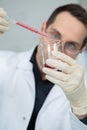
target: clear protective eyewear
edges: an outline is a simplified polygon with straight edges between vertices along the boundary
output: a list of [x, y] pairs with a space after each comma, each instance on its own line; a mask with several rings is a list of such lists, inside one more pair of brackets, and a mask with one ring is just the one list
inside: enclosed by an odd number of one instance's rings
[[53, 41], [54, 42], [58, 43], [58, 48], [59, 46], [58, 50], [66, 54], [71, 55], [73, 56], [78, 54], [81, 50], [81, 46], [77, 43], [72, 41], [64, 42], [61, 40], [60, 36], [57, 36], [59, 35], [55, 32], [46, 32], [47, 34], [51, 39], [51, 45]]

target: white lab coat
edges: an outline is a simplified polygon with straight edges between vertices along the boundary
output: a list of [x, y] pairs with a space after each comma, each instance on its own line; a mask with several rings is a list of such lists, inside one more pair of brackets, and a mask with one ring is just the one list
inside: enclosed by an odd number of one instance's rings
[[[9, 52], [5, 52], [1, 51], [0, 54], [0, 130], [26, 130], [32, 113], [34, 105], [35, 95], [35, 85], [34, 76], [32, 70], [32, 65], [29, 61], [30, 58], [33, 50], [29, 52], [19, 53]], [[35, 126], [35, 130], [87, 130], [87, 127], [80, 122], [70, 111], [70, 108], [69, 103], [64, 94], [62, 90], [59, 86], [55, 85], [50, 92], [43, 105], [37, 117]]]

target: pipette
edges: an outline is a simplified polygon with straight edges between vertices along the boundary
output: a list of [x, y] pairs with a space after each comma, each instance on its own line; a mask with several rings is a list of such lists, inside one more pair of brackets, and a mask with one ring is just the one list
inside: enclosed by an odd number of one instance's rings
[[49, 39], [50, 39], [51, 42], [57, 42], [57, 43], [61, 40], [55, 40], [50, 36], [46, 34], [44, 34], [36, 29], [32, 27], [21, 22], [8, 17], [7, 19], [11, 22], [17, 24], [15, 25], [21, 26], [21, 27], [26, 29], [32, 32], [43, 36]]
[[23, 23], [10, 18], [8, 18], [10, 22], [11, 21], [13, 23], [14, 23], [19, 26], [21, 26], [21, 27], [33, 32], [43, 36], [48, 37], [46, 34], [44, 34], [36, 29], [30, 26]]

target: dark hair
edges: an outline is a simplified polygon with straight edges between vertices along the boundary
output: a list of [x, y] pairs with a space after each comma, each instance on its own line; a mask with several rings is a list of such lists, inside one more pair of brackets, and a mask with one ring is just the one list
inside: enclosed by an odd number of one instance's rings
[[[61, 6], [57, 8], [56, 8], [50, 16], [48, 20], [47, 19], [47, 23], [46, 27], [47, 29], [49, 25], [53, 23], [58, 15], [59, 14], [62, 12], [67, 11], [68, 12], [73, 16], [83, 23], [86, 28], [87, 26], [87, 12], [83, 7], [78, 4], [69, 4]], [[86, 37], [83, 42], [83, 43], [82, 47], [86, 45], [87, 39], [87, 37]]]

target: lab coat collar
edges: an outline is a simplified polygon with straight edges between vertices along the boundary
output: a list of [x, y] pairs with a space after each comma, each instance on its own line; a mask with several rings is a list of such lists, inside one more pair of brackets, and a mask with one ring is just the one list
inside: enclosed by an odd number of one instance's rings
[[23, 69], [26, 70], [31, 70], [32, 68], [32, 63], [29, 61], [34, 50], [34, 47], [33, 49], [27, 52], [25, 52], [19, 55], [18, 60], [19, 58], [19, 63], [17, 64], [17, 68]]

